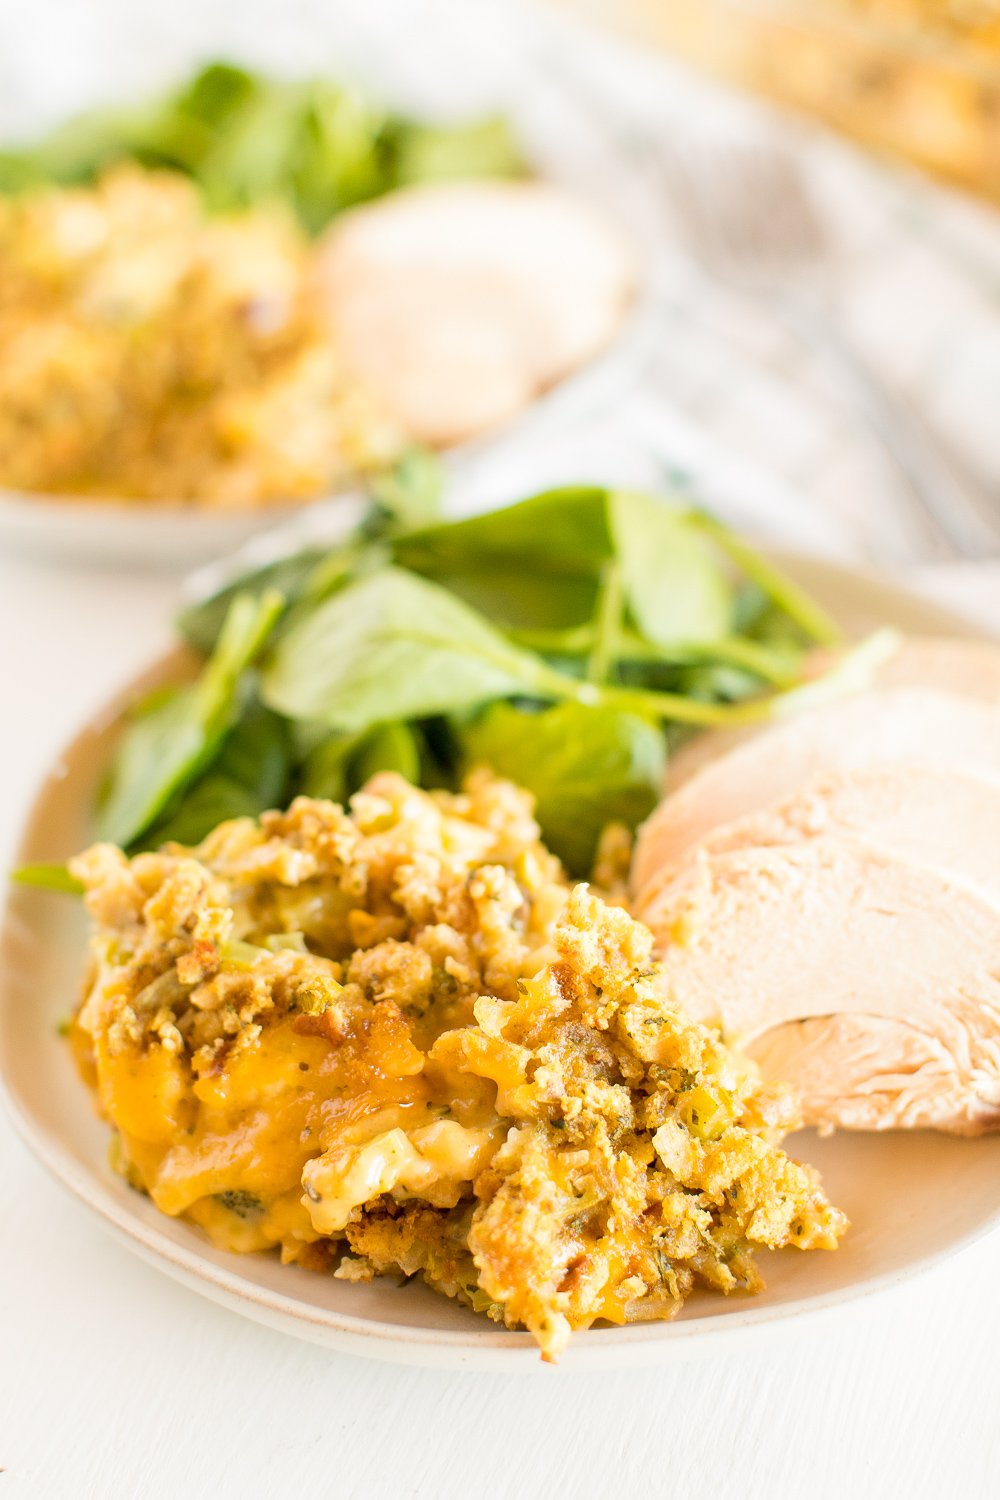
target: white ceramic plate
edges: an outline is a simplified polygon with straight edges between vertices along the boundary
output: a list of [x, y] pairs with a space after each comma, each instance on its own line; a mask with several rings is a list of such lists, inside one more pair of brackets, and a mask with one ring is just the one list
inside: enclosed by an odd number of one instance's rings
[[[14, 888], [8, 906], [0, 951], [0, 1070], [15, 1123], [38, 1158], [128, 1245], [180, 1281], [252, 1318], [329, 1346], [402, 1362], [521, 1369], [537, 1365], [538, 1353], [528, 1336], [509, 1333], [415, 1283], [400, 1288], [387, 1279], [359, 1286], [279, 1264], [271, 1255], [237, 1256], [213, 1249], [195, 1227], [164, 1217], [112, 1172], [107, 1161], [108, 1129], [97, 1120], [56, 1028], [78, 990], [84, 923], [76, 902], [45, 893]], [[1000, 1224], [1000, 1136], [970, 1141], [920, 1133], [874, 1136], [798, 1137], [792, 1150], [821, 1169], [830, 1195], [850, 1216], [853, 1228], [836, 1254], [789, 1251], [761, 1256], [768, 1290], [754, 1299], [696, 1295], [673, 1323], [596, 1329], [577, 1334], [562, 1362], [569, 1368], [651, 1363], [696, 1346], [709, 1353], [722, 1341], [872, 1294], [932, 1266]], [[119, 704], [137, 689], [184, 670], [183, 652], [160, 661], [71, 744], [38, 795], [17, 856], [22, 861], [64, 857], [87, 842], [87, 814], [95, 778], [106, 757]], [[888, 621], [910, 632], [974, 635], [961, 619], [893, 586], [831, 564], [784, 558], [801, 581], [853, 631], [861, 632]]]
[[[509, 445], [615, 407], [626, 387], [643, 368], [657, 331], [650, 313], [655, 294], [651, 269], [658, 235], [657, 209], [647, 176], [626, 144], [595, 115], [591, 97], [552, 80], [535, 87], [527, 56], [498, 92], [483, 97], [481, 111], [501, 109], [508, 115], [537, 176], [568, 188], [600, 210], [632, 246], [637, 268], [637, 291], [619, 329], [606, 350], [552, 387], [509, 423], [449, 450], [444, 458], [458, 472]], [[300, 517], [308, 526], [312, 512], [320, 511], [346, 531], [362, 511], [357, 494], [330, 495], [308, 504], [284, 504], [251, 511], [219, 511], [175, 503], [66, 498], [0, 489], [0, 545], [55, 559], [110, 565], [129, 563], [159, 570], [190, 567], [229, 553], [255, 534]]]

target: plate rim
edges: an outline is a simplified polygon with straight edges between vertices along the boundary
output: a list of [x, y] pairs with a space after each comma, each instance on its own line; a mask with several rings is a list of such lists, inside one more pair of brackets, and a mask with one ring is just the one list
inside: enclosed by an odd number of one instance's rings
[[[18, 889], [12, 886], [5, 897], [0, 930], [0, 1099], [21, 1141], [57, 1182], [96, 1217], [120, 1243], [183, 1285], [252, 1319], [296, 1336], [353, 1354], [422, 1366], [477, 1367], [509, 1372], [539, 1367], [538, 1349], [530, 1335], [496, 1327], [484, 1319], [468, 1328], [428, 1328], [334, 1311], [260, 1285], [240, 1272], [241, 1259], [234, 1255], [232, 1269], [216, 1267], [199, 1251], [197, 1241], [182, 1246], [129, 1210], [92, 1171], [62, 1147], [19, 1090], [10, 1039], [7, 966], [15, 943], [13, 901]], [[673, 1321], [578, 1331], [560, 1360], [561, 1369], [650, 1365], [697, 1350], [717, 1349], [721, 1341], [827, 1314], [899, 1287], [1000, 1229], [1000, 1194], [994, 1209], [948, 1244], [916, 1256], [909, 1262], [849, 1284], [775, 1305], [748, 1301], [734, 1310], [705, 1317], [679, 1317]], [[872, 570], [800, 552], [770, 549], [770, 555], [791, 570], [820, 571], [836, 587], [865, 586], [899, 607], [917, 605], [943, 634], [996, 642], [997, 635], [894, 578]], [[114, 719], [149, 679], [177, 670], [186, 649], [175, 645], [111, 695], [68, 740], [38, 785], [13, 848], [14, 864], [23, 860], [31, 829], [65, 758], [80, 742]]]

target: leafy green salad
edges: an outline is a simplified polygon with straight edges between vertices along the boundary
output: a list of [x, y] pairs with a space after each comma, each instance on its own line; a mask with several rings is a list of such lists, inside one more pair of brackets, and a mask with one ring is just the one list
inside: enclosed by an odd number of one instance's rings
[[228, 62], [215, 62], [167, 94], [137, 105], [98, 109], [73, 118], [37, 142], [0, 152], [0, 192], [12, 193], [47, 184], [87, 184], [117, 162], [128, 160], [149, 168], [170, 168], [197, 181], [209, 206], [224, 212], [274, 200], [290, 203], [305, 230], [317, 234], [337, 212], [402, 186], [450, 178], [513, 176], [525, 173], [526, 165], [506, 121], [498, 116], [450, 126], [421, 123], [378, 105], [355, 88], [321, 78], [285, 80], [269, 78]]
[[784, 715], [818, 694], [832, 693], [872, 646], [837, 654], [838, 667], [817, 682], [806, 677], [808, 650], [840, 641], [836, 625], [798, 586], [737, 537], [683, 500], [581, 485], [548, 491], [501, 510], [451, 522], [421, 517], [429, 491], [423, 460], [412, 455], [358, 533], [338, 547], [308, 549], [246, 576], [182, 614], [179, 631], [203, 662], [194, 680], [160, 690], [131, 710], [99, 798], [97, 834], [131, 851], [167, 842], [196, 843], [222, 820], [285, 804], [296, 793], [342, 801], [377, 771], [391, 768], [424, 787], [453, 786], [476, 765], [486, 765], [534, 792], [543, 835], [574, 876], [589, 873], [601, 832], [610, 821], [635, 827], [658, 801], [670, 748], [697, 728], [748, 723]]

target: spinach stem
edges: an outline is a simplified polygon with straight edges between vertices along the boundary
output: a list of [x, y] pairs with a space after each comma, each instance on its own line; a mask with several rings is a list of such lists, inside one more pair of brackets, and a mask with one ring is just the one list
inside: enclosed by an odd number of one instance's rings
[[738, 703], [715, 702], [650, 690], [613, 687], [606, 687], [600, 690], [600, 702], [647, 717], [652, 717], [665, 721], [709, 728], [755, 723], [769, 717], [773, 703], [782, 694], [774, 694]]
[[332, 552], [316, 564], [309, 574], [304, 585], [300, 602], [312, 606], [318, 604], [346, 580], [362, 559], [363, 550], [356, 545], [347, 545]]
[[68, 867], [65, 863], [34, 863], [21, 866], [10, 872], [10, 879], [19, 884], [66, 894], [81, 895], [84, 890], [83, 884], [70, 874]]
[[586, 656], [593, 649], [595, 638], [593, 621], [563, 629], [552, 629], [525, 627], [505, 627], [505, 635], [516, 645], [542, 655], [563, 656]]
[[843, 642], [843, 633], [829, 614], [780, 569], [768, 561], [752, 547], [709, 516], [699, 511], [691, 510], [686, 514], [691, 523], [714, 541], [741, 570], [744, 574], [766, 592], [777, 606], [818, 644], [833, 645]]
[[231, 604], [215, 647], [192, 691], [202, 713], [208, 714], [219, 698], [233, 693], [240, 676], [253, 662], [264, 646], [285, 605], [284, 595], [270, 587], [258, 599], [249, 593], [237, 594]]
[[[616, 637], [611, 642], [611, 654], [615, 662], [647, 662], [680, 667], [691, 665], [716, 663], [741, 667], [775, 686], [789, 686], [799, 680], [799, 673], [784, 653], [759, 642], [734, 636], [703, 642], [679, 642], [669, 647], [657, 645], [646, 640], [636, 632], [620, 626]], [[596, 645], [596, 632], [592, 622], [562, 630], [516, 628], [506, 631], [508, 638], [521, 647], [543, 655], [575, 657], [593, 656]]]
[[758, 642], [734, 636], [727, 636], [714, 641], [698, 642], [682, 642], [671, 648], [657, 647], [633, 632], [625, 632], [620, 642], [618, 656], [620, 660], [658, 662], [670, 665], [723, 664], [744, 668], [774, 686], [789, 686], [800, 680], [798, 665], [791, 665], [786, 654]]
[[597, 604], [592, 632], [593, 639], [586, 664], [585, 675], [587, 681], [598, 684], [606, 682], [616, 657], [616, 642], [621, 629], [624, 601], [621, 568], [617, 562], [610, 562], [602, 571]]
[[892, 629], [884, 629], [874, 633], [842, 656], [824, 676], [774, 693], [736, 703], [711, 702], [648, 690], [608, 687], [600, 689], [600, 701], [668, 721], [706, 727], [747, 725], [790, 717], [817, 704], [862, 690], [870, 684], [875, 668], [898, 648], [900, 634]]

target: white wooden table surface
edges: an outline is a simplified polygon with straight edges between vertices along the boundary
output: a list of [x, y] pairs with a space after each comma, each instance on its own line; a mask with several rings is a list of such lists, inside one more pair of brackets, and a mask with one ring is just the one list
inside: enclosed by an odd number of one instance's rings
[[[679, 1358], [661, 1370], [586, 1376], [543, 1367], [526, 1379], [423, 1371], [336, 1356], [257, 1327], [175, 1285], [116, 1244], [30, 1157], [0, 1113], [0, 1500], [184, 1500], [314, 1496], [366, 1500], [632, 1496], [690, 1500], [932, 1500], [990, 1500], [1000, 1494], [1000, 1442], [995, 1375], [1000, 1344], [1000, 1237], [888, 1296], [750, 1340], [724, 1356]], [[152, 575], [59, 570], [0, 555], [0, 868], [38, 777], [74, 726], [162, 643], [177, 584]], [[46, 0], [26, 8], [0, 6], [0, 80], [9, 117], [13, 89], [42, 81], [49, 111], [78, 90], [81, 53], [97, 49], [109, 79], [120, 72], [113, 55], [140, 61], [129, 74], [138, 80], [185, 56], [196, 23], [215, 46], [240, 25], [252, 31], [257, 55], [268, 56], [267, 23], [279, 38], [298, 28], [298, 54], [320, 16], [340, 11], [299, 0], [280, 9], [259, 0], [173, 4], [168, 12], [109, 0]], [[722, 424], [743, 500], [753, 499], [747, 464], [781, 458], [756, 406], [744, 424]], [[879, 476], [864, 471], [862, 454], [848, 484], [843, 470], [818, 487], [789, 461], [780, 484], [831, 502], [851, 492], [867, 503]], [[684, 421], [703, 417], [700, 444], [716, 453], [716, 407], [688, 406], [678, 383], [666, 429], [673, 444], [698, 450], [699, 431]], [[1000, 595], [999, 576], [983, 572], [968, 580], [934, 581], [939, 593], [990, 612]], [[760, 360], [756, 327], [729, 321], [723, 345], [741, 344], [747, 368]], [[674, 323], [680, 349], [674, 375], [693, 371], [694, 328]], [[816, 441], [846, 447], [840, 411]], [[769, 392], [778, 410], [797, 382], [785, 373]], [[997, 437], [996, 424], [980, 420], [976, 432]]]

